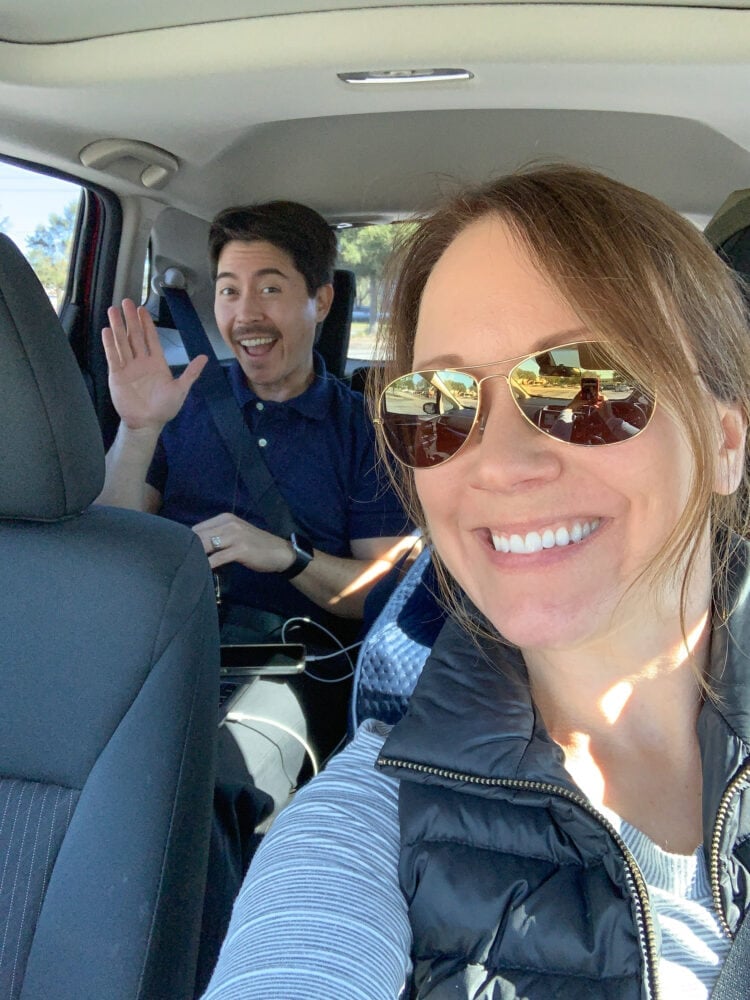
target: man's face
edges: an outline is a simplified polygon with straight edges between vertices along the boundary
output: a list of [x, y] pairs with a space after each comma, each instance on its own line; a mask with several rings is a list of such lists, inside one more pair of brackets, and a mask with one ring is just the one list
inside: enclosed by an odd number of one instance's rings
[[237, 358], [250, 385], [260, 398], [281, 401], [297, 396], [307, 388], [313, 376], [312, 355], [316, 326], [327, 315], [333, 296], [332, 285], [324, 285], [310, 298], [304, 278], [296, 268], [290, 256], [272, 244], [262, 241], [247, 242], [232, 241], [223, 248], [219, 257], [215, 290], [215, 318], [222, 337]]

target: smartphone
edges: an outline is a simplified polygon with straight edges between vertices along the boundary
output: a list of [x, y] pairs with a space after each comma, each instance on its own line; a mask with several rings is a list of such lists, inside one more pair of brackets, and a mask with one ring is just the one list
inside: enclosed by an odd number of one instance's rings
[[220, 679], [241, 679], [245, 677], [294, 675], [304, 672], [306, 649], [304, 644], [241, 644], [221, 645]]
[[580, 385], [580, 397], [582, 401], [593, 403], [598, 403], [600, 396], [600, 381], [598, 377], [582, 377]]

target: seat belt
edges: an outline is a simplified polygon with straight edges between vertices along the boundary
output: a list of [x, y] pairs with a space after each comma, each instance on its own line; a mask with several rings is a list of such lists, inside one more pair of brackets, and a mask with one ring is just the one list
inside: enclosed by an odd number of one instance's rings
[[195, 384], [196, 390], [202, 395], [217, 430], [232, 459], [233, 465], [250, 498], [252, 506], [263, 518], [271, 532], [287, 539], [292, 533], [300, 530], [286, 501], [280, 492], [246, 423], [239, 405], [192, 302], [186, 290], [166, 283], [166, 279], [161, 282], [161, 291], [166, 300], [174, 322], [180, 334], [186, 351], [191, 360], [201, 354], [208, 355], [208, 362]]

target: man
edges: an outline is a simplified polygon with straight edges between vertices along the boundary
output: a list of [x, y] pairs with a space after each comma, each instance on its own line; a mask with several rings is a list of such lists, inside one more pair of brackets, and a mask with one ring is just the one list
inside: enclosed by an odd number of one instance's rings
[[253, 510], [199, 394], [189, 392], [204, 367], [205, 358], [194, 359], [179, 378], [172, 377], [149, 314], [128, 300], [108, 311], [110, 325], [103, 332], [113, 402], [122, 420], [107, 459], [107, 478], [100, 502], [159, 513], [192, 526], [201, 539], [213, 570], [233, 563], [232, 596], [245, 607], [262, 608], [266, 617], [230, 609], [228, 627], [257, 623], [257, 639], [290, 616], [307, 615], [328, 625], [337, 619], [361, 619], [367, 593], [404, 549], [405, 518], [397, 499], [376, 474], [372, 436], [360, 396], [326, 374], [322, 358], [313, 352], [316, 329], [330, 310], [337, 239], [327, 223], [313, 210], [292, 202], [279, 201], [220, 212], [209, 234], [209, 255], [215, 286], [215, 316], [219, 332], [235, 357], [228, 376], [249, 428], [280, 490], [312, 546], [312, 558], [266, 528], [260, 511]]
[[[222, 627], [223, 641], [252, 642], [278, 638], [281, 623], [302, 614], [334, 630], [346, 619], [357, 626], [368, 590], [412, 544], [404, 538], [405, 516], [394, 494], [377, 476], [372, 434], [361, 396], [326, 374], [324, 362], [314, 351], [315, 330], [331, 308], [336, 244], [332, 230], [315, 211], [295, 203], [279, 201], [220, 212], [209, 230], [209, 257], [215, 285], [215, 318], [222, 337], [235, 358], [228, 370], [230, 387], [243, 411], [249, 440], [252, 434], [298, 524], [312, 542], [312, 554], [296, 552], [290, 540], [273, 534], [253, 507], [200, 394], [190, 391], [206, 364], [206, 357], [195, 358], [177, 379], [167, 365], [151, 316], [128, 300], [108, 311], [110, 326], [103, 331], [112, 399], [122, 421], [107, 458], [107, 475], [100, 502], [158, 513], [191, 526], [201, 539], [212, 569], [229, 568], [232, 602]], [[297, 748], [282, 728], [296, 725], [297, 690], [258, 679], [250, 692], [253, 715], [286, 720], [274, 739], [280, 756], [256, 754], [250, 779], [225, 727], [220, 732], [218, 779], [198, 984], [206, 984], [254, 843], [253, 828], [264, 813], [267, 797], [253, 788], [270, 789], [280, 767], [288, 787], [287, 767]], [[311, 741], [326, 754], [343, 733], [346, 702], [345, 685], [319, 685], [300, 689]]]

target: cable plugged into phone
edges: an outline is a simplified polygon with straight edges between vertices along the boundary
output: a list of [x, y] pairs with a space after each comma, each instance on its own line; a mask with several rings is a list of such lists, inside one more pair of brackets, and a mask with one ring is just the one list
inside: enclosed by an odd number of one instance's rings
[[305, 669], [306, 657], [306, 647], [300, 643], [260, 644], [246, 643], [248, 644], [222, 644], [221, 649], [221, 679], [237, 678], [238, 679], [259, 676], [291, 676], [302, 673]]
[[325, 678], [306, 670], [306, 675], [317, 682], [331, 684], [340, 683], [353, 677], [355, 670], [354, 663], [349, 655], [350, 651], [357, 649], [362, 645], [361, 640], [348, 646], [343, 646], [337, 636], [319, 623], [307, 617], [294, 617], [287, 620], [282, 627], [281, 634], [282, 640], [286, 641], [287, 628], [298, 623], [308, 626], [312, 626], [320, 630], [337, 648], [331, 653], [307, 655], [306, 659], [307, 663], [328, 660], [344, 654], [349, 665], [349, 671], [341, 676], [334, 678]]

